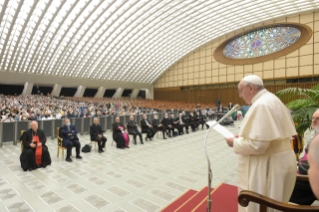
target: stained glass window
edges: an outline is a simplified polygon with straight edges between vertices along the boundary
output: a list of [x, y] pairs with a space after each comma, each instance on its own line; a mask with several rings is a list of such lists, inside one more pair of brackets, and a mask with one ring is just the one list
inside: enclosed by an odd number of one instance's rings
[[301, 34], [300, 30], [296, 28], [292, 27], [285, 27], [279, 26], [281, 27], [276, 27], [261, 29], [248, 33], [242, 36], [237, 38], [226, 45], [223, 51], [223, 53], [226, 57], [234, 59], [239, 59], [254, 58], [267, 55], [279, 51], [288, 47], [294, 43], [300, 38]]

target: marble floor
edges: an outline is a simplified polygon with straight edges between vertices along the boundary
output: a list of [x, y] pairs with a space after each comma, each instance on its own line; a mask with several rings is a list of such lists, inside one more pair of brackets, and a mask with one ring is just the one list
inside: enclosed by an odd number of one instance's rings
[[[52, 159], [52, 165], [48, 167], [29, 172], [23, 172], [20, 166], [19, 156], [21, 151], [19, 145], [15, 146], [10, 143], [4, 144], [0, 151], [0, 211], [49, 211], [64, 212], [87, 211], [108, 211], [113, 212], [158, 211], [187, 190], [192, 189], [198, 190], [207, 185], [207, 164], [203, 150], [203, 141], [207, 130], [200, 130], [196, 132], [164, 140], [161, 134], [152, 141], [147, 141], [143, 146], [139, 141], [137, 145], [131, 144], [129, 149], [121, 150], [111, 145], [112, 141], [111, 133], [107, 132], [107, 149], [105, 153], [98, 154], [93, 147], [91, 153], [82, 153], [83, 159], [79, 161], [73, 157], [73, 162], [69, 163], [57, 155], [57, 141], [48, 139], [47, 143]], [[212, 130], [208, 137], [208, 150], [212, 164], [213, 176], [213, 188], [222, 182], [237, 185], [237, 155], [227, 145], [224, 139], [219, 134]], [[226, 127], [234, 134], [238, 133], [240, 121], [236, 121], [234, 126]], [[80, 137], [82, 146], [90, 142], [88, 134]]]

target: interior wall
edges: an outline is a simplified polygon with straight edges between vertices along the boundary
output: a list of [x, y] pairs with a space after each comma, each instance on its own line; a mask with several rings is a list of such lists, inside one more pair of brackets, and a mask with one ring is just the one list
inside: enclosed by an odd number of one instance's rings
[[[247, 105], [239, 96], [237, 87], [226, 87], [222, 88], [211, 88], [207, 89], [187, 90], [181, 90], [174, 88], [159, 88], [154, 90], [155, 94], [155, 99], [158, 100], [179, 101], [183, 102], [206, 103], [215, 104], [216, 99], [220, 99], [222, 105], [227, 106], [231, 102], [234, 104]], [[312, 83], [297, 83], [293, 84], [271, 85], [265, 85], [265, 87], [269, 92], [275, 93], [280, 90], [291, 87], [308, 88], [312, 88], [319, 83], [310, 82]], [[284, 98], [283, 103], [287, 103], [289, 99]]]
[[[155, 83], [155, 88], [164, 88], [199, 85], [218, 84], [236, 82], [240, 81], [245, 75], [255, 74], [266, 80], [288, 78], [304, 77], [308, 76], [319, 75], [319, 11], [291, 16], [266, 22], [231, 33], [217, 40], [212, 41], [188, 54], [180, 60], [161, 76]], [[261, 63], [250, 65], [239, 65], [241, 66], [226, 65], [218, 62], [214, 59], [213, 54], [216, 48], [220, 44], [227, 39], [242, 32], [273, 23], [285, 23], [288, 22], [301, 23], [310, 27], [313, 31], [313, 35], [306, 45], [295, 51], [287, 55], [277, 59]]]

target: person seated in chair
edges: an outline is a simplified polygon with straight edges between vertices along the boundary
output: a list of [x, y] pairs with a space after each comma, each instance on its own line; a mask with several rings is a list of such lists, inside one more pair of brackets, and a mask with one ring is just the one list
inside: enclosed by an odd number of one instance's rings
[[135, 146], [137, 144], [136, 140], [137, 134], [140, 138], [141, 145], [142, 144], [144, 144], [143, 141], [142, 135], [140, 131], [137, 129], [138, 125], [134, 120], [134, 116], [130, 116], [130, 120], [127, 125], [128, 125], [128, 133], [133, 135], [134, 137], [134, 142]]
[[319, 152], [319, 135], [316, 135], [312, 140], [310, 144], [309, 145], [309, 152], [308, 159], [309, 167], [308, 172], [309, 180], [312, 190], [315, 195], [316, 198], [319, 199], [319, 156], [318, 158]]
[[165, 113], [164, 117], [161, 122], [166, 129], [167, 131], [167, 133], [169, 137], [173, 137], [174, 135], [174, 128], [171, 124], [169, 117], [168, 119], [168, 115], [169, 114]]
[[32, 121], [31, 124], [31, 128], [25, 131], [22, 135], [20, 139], [23, 143], [23, 150], [20, 156], [20, 158], [21, 166], [24, 171], [33, 170], [34, 170], [40, 167], [44, 167], [45, 168], [46, 166], [51, 164], [51, 160], [49, 152], [47, 146], [45, 145], [46, 141], [46, 137], [43, 130], [39, 129], [38, 128], [38, 124], [36, 121]]
[[196, 118], [193, 114], [193, 112], [190, 112], [189, 121], [190, 126], [191, 124], [192, 132], [195, 132], [196, 129], [198, 125], [197, 126]]
[[104, 152], [103, 148], [105, 148], [105, 144], [107, 140], [106, 137], [103, 136], [103, 132], [101, 126], [97, 123], [99, 122], [98, 118], [94, 118], [93, 120], [93, 124], [94, 125], [90, 126], [90, 132], [91, 140], [96, 140], [98, 144], [98, 151], [99, 153], [103, 153]]
[[[316, 198], [312, 190], [309, 182], [303, 181], [296, 181], [294, 189], [289, 201], [300, 205], [311, 205], [316, 199]], [[303, 158], [299, 160], [298, 169], [299, 174], [302, 175], [307, 175], [307, 171], [309, 170], [309, 154], [308, 156], [310, 146], [308, 143], [308, 145], [305, 149], [305, 153]], [[318, 110], [313, 113], [311, 126], [317, 135], [319, 131], [319, 110]]]
[[147, 142], [147, 139], [153, 140], [152, 139], [156, 133], [156, 132], [150, 123], [147, 119], [147, 115], [145, 114], [144, 113], [143, 118], [141, 121], [142, 133], [147, 133], [147, 135], [145, 139]]
[[112, 126], [113, 132], [113, 138], [114, 140], [117, 144], [117, 148], [122, 148], [120, 149], [129, 148], [129, 138], [125, 131], [125, 129], [124, 125], [120, 122], [120, 118], [118, 117], [116, 117], [115, 121]]
[[161, 130], [163, 134], [163, 139], [166, 139], [165, 134], [166, 132], [167, 134], [166, 129], [163, 124], [162, 125], [158, 119], [158, 116], [156, 115], [154, 115], [154, 120], [153, 118], [152, 125], [153, 127], [156, 132], [159, 130]]
[[184, 122], [182, 112], [181, 114], [180, 112], [179, 117], [177, 117], [175, 121], [177, 122], [176, 128], [178, 129], [180, 135], [183, 134], [184, 134], [183, 129], [184, 127], [185, 129], [187, 134], [189, 133], [188, 131], [189, 129], [188, 124], [187, 124]]
[[[180, 135], [180, 130], [178, 128], [179, 126], [178, 127], [178, 122], [175, 118], [174, 114], [171, 114], [170, 121], [171, 124], [174, 128], [175, 130], [175, 128], [178, 129], [179, 133]], [[173, 136], [175, 136], [174, 134]]]
[[207, 118], [206, 114], [203, 112], [202, 113], [201, 117], [200, 115], [199, 124], [203, 125], [202, 126], [202, 131], [205, 124], [208, 130], [209, 129], [209, 125], [205, 123], [208, 121]]
[[73, 145], [75, 148], [76, 146], [76, 158], [78, 159], [82, 159], [82, 157], [80, 155], [81, 144], [77, 135], [78, 132], [74, 125], [71, 125], [71, 124], [69, 119], [65, 119], [64, 124], [61, 128], [60, 126], [60, 136], [63, 140], [63, 146], [67, 148], [67, 155], [65, 160], [69, 162], [72, 162], [72, 159], [70, 158]]

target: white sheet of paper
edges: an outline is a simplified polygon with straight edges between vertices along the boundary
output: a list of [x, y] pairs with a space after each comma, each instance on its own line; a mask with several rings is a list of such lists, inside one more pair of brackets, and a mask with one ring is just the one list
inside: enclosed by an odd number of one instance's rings
[[213, 129], [219, 133], [225, 137], [223, 138], [229, 138], [234, 137], [234, 134], [224, 127], [219, 124], [216, 125], [215, 124], [218, 122], [214, 121], [208, 121], [210, 122], [206, 122], [210, 127], [214, 125]]

